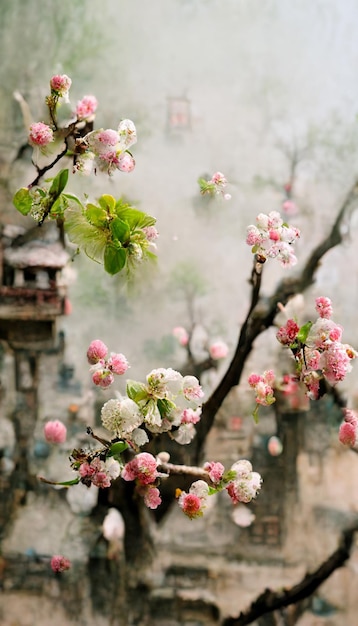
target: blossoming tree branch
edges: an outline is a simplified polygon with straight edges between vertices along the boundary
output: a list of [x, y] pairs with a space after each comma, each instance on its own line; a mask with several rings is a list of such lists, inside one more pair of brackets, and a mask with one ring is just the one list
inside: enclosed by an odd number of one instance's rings
[[[358, 186], [354, 185], [342, 206], [330, 232], [311, 254], [301, 272], [282, 281], [270, 298], [261, 298], [262, 275], [266, 262], [278, 262], [288, 270], [296, 264], [294, 245], [300, 235], [299, 229], [286, 223], [277, 211], [258, 215], [255, 223], [247, 227], [246, 242], [252, 248], [251, 300], [234, 355], [220, 383], [204, 403], [204, 394], [197, 376], [181, 374], [170, 368], [157, 368], [147, 374], [145, 381], [127, 380], [125, 396], [116, 393], [102, 406], [101, 419], [109, 437], [101, 438], [89, 427], [88, 436], [99, 445], [72, 451], [70, 461], [74, 476], [70, 481], [53, 483], [69, 487], [77, 484], [115, 490], [120, 481], [133, 486], [130, 494], [150, 509], [155, 510], [162, 505], [161, 487], [185, 474], [189, 481], [187, 490], [176, 489], [175, 495], [180, 509], [192, 520], [205, 514], [211, 495], [225, 490], [233, 504], [250, 502], [260, 491], [262, 480], [248, 459], [238, 460], [228, 469], [214, 459], [201, 464], [204, 443], [220, 407], [231, 389], [240, 382], [245, 362], [258, 335], [274, 324], [277, 311], [283, 311], [292, 296], [305, 290], [313, 282], [315, 273], [324, 254], [342, 241], [342, 226], [357, 200]], [[52, 179], [42, 180], [60, 161], [70, 162], [74, 176], [102, 173], [112, 176], [116, 170], [130, 173], [136, 164], [130, 149], [137, 140], [135, 124], [127, 119], [120, 121], [117, 129], [93, 129], [97, 102], [95, 96], [86, 96], [79, 101], [65, 123], [58, 122], [58, 106], [69, 106], [70, 77], [63, 75], [50, 78], [50, 95], [46, 98], [49, 120], [30, 124], [28, 140], [33, 149], [33, 162], [37, 173], [33, 181], [14, 195], [14, 205], [24, 215], [29, 215], [40, 225], [47, 219], [55, 220], [73, 242], [93, 260], [103, 263], [106, 271], [113, 275], [124, 270], [129, 273], [146, 259], [155, 258], [156, 219], [105, 193], [95, 202], [81, 199], [67, 191], [69, 166], [60, 170]], [[329, 386], [335, 386], [346, 377], [358, 352], [342, 340], [343, 328], [332, 320], [333, 310], [331, 300], [321, 295], [316, 301], [317, 320], [302, 324], [291, 317], [277, 331], [278, 344], [292, 356], [293, 374], [279, 382], [273, 370], [250, 374], [248, 382], [253, 391], [253, 416], [257, 421], [259, 405], [268, 406], [275, 402], [275, 388], [301, 384], [310, 400], [318, 400]], [[94, 339], [88, 348], [87, 357], [94, 385], [109, 390], [117, 377], [126, 374], [129, 364], [124, 354], [112, 351], [99, 339]], [[164, 441], [163, 436], [172, 444], [188, 446], [193, 465], [173, 463], [165, 447], [152, 454], [151, 441]], [[358, 437], [358, 415], [345, 406], [339, 436], [343, 444], [354, 446]], [[199, 179], [200, 194], [231, 199], [225, 191], [227, 180], [221, 172], [216, 172], [210, 180]], [[53, 444], [66, 442], [66, 426], [60, 421], [46, 423], [44, 430], [45, 439]], [[191, 329], [176, 327], [175, 334], [190, 356]], [[227, 346], [220, 342], [209, 347], [209, 356], [214, 361], [227, 357]], [[56, 554], [50, 563], [55, 572], [62, 572], [70, 567], [69, 559]]]

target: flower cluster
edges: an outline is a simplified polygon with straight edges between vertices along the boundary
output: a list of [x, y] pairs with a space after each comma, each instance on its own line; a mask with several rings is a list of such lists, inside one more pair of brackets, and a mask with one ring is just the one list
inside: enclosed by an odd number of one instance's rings
[[290, 348], [295, 358], [297, 378], [305, 384], [308, 397], [312, 399], [319, 399], [321, 391], [321, 382], [323, 378], [332, 386], [343, 380], [352, 367], [351, 362], [357, 356], [357, 352], [348, 344], [341, 343], [343, 329], [331, 319], [333, 311], [330, 299], [325, 297], [318, 297], [314, 303], [319, 317], [314, 323], [308, 322], [300, 328], [294, 320], [289, 319], [284, 326], [280, 327], [276, 335], [277, 339], [281, 344]]
[[202, 517], [207, 504], [207, 500], [209, 495], [209, 485], [203, 480], [199, 480], [192, 483], [188, 493], [184, 491], [178, 490], [179, 499], [178, 500], [179, 505], [185, 515], [191, 519]]
[[92, 377], [94, 384], [103, 388], [109, 387], [114, 382], [114, 375], [121, 375], [125, 373], [129, 366], [127, 359], [122, 353], [110, 353], [108, 357], [108, 347], [100, 340], [93, 340], [90, 345], [87, 351], [87, 360], [92, 365], [91, 370], [93, 372]]
[[117, 170], [129, 173], [135, 168], [135, 161], [128, 149], [137, 142], [137, 137], [136, 129], [134, 124], [130, 119], [125, 119], [120, 122], [117, 130], [109, 129], [101, 129], [90, 132], [82, 138], [77, 141], [77, 148], [79, 155], [76, 159], [75, 170], [84, 173], [89, 173], [91, 170], [91, 166], [102, 171], [106, 171], [110, 176]]
[[342, 444], [354, 447], [358, 441], [358, 415], [356, 411], [346, 408], [342, 410], [344, 415], [344, 420], [341, 424], [339, 430], [339, 440]]
[[252, 247], [252, 252], [258, 256], [263, 263], [267, 258], [277, 258], [283, 267], [291, 267], [296, 264], [297, 259], [294, 253], [292, 244], [300, 237], [300, 231], [296, 228], [284, 223], [279, 213], [275, 211], [271, 211], [268, 215], [261, 213], [256, 217], [256, 225], [249, 225], [247, 228], [246, 243]]
[[178, 503], [183, 512], [191, 519], [202, 517], [208, 505], [208, 497], [225, 489], [230, 497], [233, 504], [244, 503], [249, 503], [257, 494], [261, 487], [262, 479], [259, 473], [252, 471], [252, 464], [247, 460], [241, 460], [234, 463], [229, 471], [225, 473], [225, 468], [220, 462], [206, 462], [203, 469], [205, 470], [208, 476], [208, 482], [205, 480], [198, 480], [193, 482], [188, 492], [177, 490]]
[[112, 399], [105, 403], [101, 411], [102, 425], [115, 436], [125, 440], [137, 447], [143, 445], [148, 441], [147, 431], [154, 434], [172, 431], [172, 436], [178, 443], [185, 444], [189, 443], [195, 435], [194, 425], [199, 421], [201, 412], [200, 406], [203, 392], [198, 380], [192, 376], [183, 376], [178, 372], [170, 368], [160, 368], [151, 371], [148, 375], [146, 384], [129, 380], [127, 384], [127, 397]]
[[29, 140], [30, 145], [36, 148], [40, 148], [44, 153], [44, 149], [50, 143], [54, 141], [54, 136], [53, 131], [50, 126], [42, 122], [36, 122], [31, 125], [29, 129], [28, 142]]
[[275, 373], [271, 370], [267, 370], [261, 375], [253, 373], [249, 376], [248, 381], [249, 385], [254, 389], [256, 396], [256, 403], [261, 405], [268, 406], [275, 402], [273, 386], [275, 379]]
[[81, 482], [89, 487], [92, 484], [100, 488], [106, 488], [110, 487], [112, 481], [119, 477], [121, 472], [121, 465], [117, 460], [110, 456], [105, 460], [101, 460], [100, 458], [96, 457], [89, 461], [87, 460], [81, 463], [78, 469]]
[[65, 102], [69, 102], [69, 90], [73, 81], [65, 74], [63, 75], [54, 75], [50, 81], [51, 95], [59, 98], [63, 98]]
[[71, 564], [70, 560], [61, 555], [54, 555], [51, 559], [51, 569], [56, 573], [61, 573], [71, 568]]
[[220, 172], [215, 172], [209, 181], [202, 178], [199, 178], [198, 182], [200, 187], [200, 192], [203, 196], [207, 195], [213, 197], [220, 195], [226, 200], [231, 200], [231, 195], [224, 192], [228, 182], [224, 175]]
[[257, 496], [257, 492], [261, 489], [262, 479], [259, 473], [252, 471], [252, 464], [247, 460], [240, 460], [233, 464], [230, 471], [235, 473], [235, 477], [229, 483], [226, 488], [231, 499], [234, 504], [240, 503], [247, 503]]

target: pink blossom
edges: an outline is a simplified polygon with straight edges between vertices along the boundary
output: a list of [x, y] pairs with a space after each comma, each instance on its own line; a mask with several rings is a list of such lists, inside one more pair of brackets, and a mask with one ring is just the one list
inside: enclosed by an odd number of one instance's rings
[[120, 375], [124, 374], [127, 370], [129, 366], [128, 362], [125, 356], [121, 353], [111, 353], [110, 357], [107, 362], [107, 368], [115, 374]]
[[221, 481], [225, 469], [223, 465], [219, 462], [206, 462], [204, 465], [204, 470], [206, 470], [209, 474], [210, 478], [213, 483], [218, 483]]
[[278, 231], [273, 229], [270, 229], [268, 235], [269, 233], [269, 239], [273, 241], [279, 241], [280, 239], [280, 235]]
[[179, 498], [179, 505], [185, 514], [191, 519], [203, 516], [202, 505], [202, 501], [196, 494], [183, 492], [182, 493]]
[[282, 453], [283, 447], [281, 442], [279, 438], [275, 436], [273, 436], [269, 438], [268, 445], [267, 444], [268, 450], [271, 456], [278, 456]]
[[260, 375], [253, 373], [249, 376], [248, 381], [249, 385], [253, 387], [257, 385], [259, 382], [263, 381], [263, 377]]
[[216, 172], [212, 177], [210, 181], [210, 182], [219, 187], [225, 186], [227, 184], [227, 180], [224, 175], [220, 172]]
[[190, 424], [188, 423], [194, 424], [198, 423], [200, 420], [201, 412], [201, 408], [194, 409], [190, 408], [187, 408], [182, 411], [181, 416], [181, 424]]
[[106, 147], [111, 146], [116, 146], [119, 141], [119, 137], [118, 132], [112, 129], [105, 129], [107, 130], [102, 130], [96, 134], [96, 140], [101, 144]]
[[111, 371], [107, 369], [99, 369], [94, 372], [92, 376], [92, 380], [95, 385], [100, 387], [105, 388], [109, 387], [113, 382], [114, 381], [114, 377]]
[[91, 464], [87, 463], [89, 462], [85, 462], [80, 465], [79, 470], [78, 470], [81, 477], [82, 478], [92, 477], [95, 473], [96, 471], [96, 467]]
[[108, 475], [105, 471], [98, 471], [93, 474], [92, 479], [92, 483], [96, 486], [100, 488], [109, 488], [111, 485], [110, 477]]
[[147, 485], [155, 482], [158, 475], [157, 468], [157, 462], [154, 456], [148, 453], [144, 452], [136, 455], [136, 457], [125, 465], [122, 471], [122, 478], [127, 481], [136, 480], [142, 485]]
[[247, 226], [246, 242], [248, 245], [253, 246], [260, 245], [263, 240], [262, 235], [257, 227], [253, 225]]
[[339, 440], [342, 444], [350, 446], [354, 446], [356, 442], [357, 434], [357, 426], [353, 423], [344, 421], [340, 426], [339, 431]]
[[172, 332], [173, 336], [177, 338], [180, 344], [180, 345], [185, 346], [188, 344], [189, 340], [189, 335], [185, 328], [180, 326], [173, 328]]
[[52, 570], [56, 573], [60, 573], [70, 569], [71, 565], [71, 564], [70, 560], [61, 555], [54, 555], [51, 559], [51, 566]]
[[65, 74], [63, 75], [55, 75], [51, 78], [50, 83], [50, 87], [52, 91], [56, 93], [60, 97], [66, 97], [67, 96], [72, 83], [72, 80]]
[[280, 327], [276, 334], [276, 337], [281, 344], [285, 345], [289, 345], [294, 342], [299, 331], [299, 327], [293, 319], [288, 319], [285, 326]]
[[45, 424], [44, 429], [44, 433], [46, 440], [50, 443], [64, 443], [66, 439], [67, 431], [66, 427], [61, 421], [55, 420], [57, 421], [50, 421]]
[[160, 505], [162, 501], [159, 490], [155, 487], [150, 486], [145, 489], [143, 496], [144, 494], [144, 502], [147, 507], [151, 509], [155, 509]]
[[204, 393], [201, 387], [197, 378], [193, 376], [185, 376], [183, 380], [183, 393], [185, 398], [190, 401], [196, 402], [200, 401], [204, 397]]
[[147, 238], [148, 242], [152, 242], [156, 240], [159, 236], [159, 234], [157, 230], [154, 226], [147, 226], [149, 227], [145, 227], [142, 229], [145, 234], [146, 238]]
[[81, 100], [77, 102], [76, 111], [75, 110], [78, 120], [90, 120], [94, 115], [98, 105], [97, 99], [92, 95], [85, 95]]
[[331, 300], [329, 298], [325, 297], [318, 297], [315, 301], [315, 306], [316, 310], [321, 318], [324, 318], [329, 319], [332, 315], [333, 312]]
[[226, 343], [222, 341], [217, 341], [213, 343], [212, 343], [209, 348], [209, 353], [212, 359], [216, 360], [224, 358], [228, 355], [228, 351], [229, 351], [228, 347]]
[[294, 215], [298, 213], [298, 208], [295, 202], [294, 202], [290, 200], [287, 200], [283, 202], [282, 206], [282, 210], [288, 215]]
[[128, 173], [132, 172], [135, 167], [135, 161], [133, 157], [127, 152], [123, 152], [125, 153], [121, 154], [118, 160], [118, 164], [117, 166], [120, 171]]
[[44, 148], [46, 146], [54, 140], [53, 133], [52, 129], [46, 124], [41, 122], [38, 122], [31, 125], [29, 131], [29, 142], [32, 146], [36, 147], [40, 147]]
[[105, 358], [108, 352], [107, 346], [100, 340], [93, 340], [90, 345], [87, 351], [87, 359], [90, 364], [97, 364], [100, 360]]
[[351, 369], [350, 359], [346, 351], [342, 345], [336, 342], [322, 353], [321, 361], [323, 374], [330, 384], [334, 385], [338, 382], [343, 380], [347, 374]]

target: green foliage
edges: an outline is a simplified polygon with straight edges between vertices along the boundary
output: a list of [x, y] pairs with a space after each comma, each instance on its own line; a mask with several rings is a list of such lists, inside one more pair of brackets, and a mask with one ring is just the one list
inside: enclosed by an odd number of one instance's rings
[[111, 275], [115, 275], [126, 269], [127, 273], [142, 260], [147, 259], [153, 260], [157, 257], [148, 249], [149, 242], [143, 229], [156, 223], [155, 218], [133, 207], [122, 199], [116, 200], [112, 195], [104, 194], [98, 200], [98, 205], [90, 202], [85, 205], [73, 194], [64, 193], [68, 181], [69, 169], [62, 169], [54, 178], [47, 181], [51, 183], [49, 188], [38, 187], [28, 188], [22, 188], [15, 193], [13, 200], [14, 206], [23, 215], [30, 215], [41, 224], [46, 218], [63, 220], [69, 239], [92, 260], [103, 264], [106, 272]]
[[311, 321], [309, 321], [301, 327], [296, 337], [297, 341], [301, 343], [301, 344], [305, 344], [308, 335], [311, 328], [313, 324]]
[[31, 211], [33, 200], [28, 189], [26, 188], [20, 188], [15, 194], [13, 198], [13, 203], [15, 207], [21, 214], [26, 216]]
[[122, 452], [128, 448], [128, 444], [123, 441], [119, 441], [114, 443], [110, 446], [109, 456], [112, 456], [120, 460], [120, 456]]
[[148, 399], [148, 390], [145, 384], [131, 380], [127, 380], [126, 391], [129, 398], [135, 402], [138, 403], [144, 400]]
[[132, 207], [121, 199], [116, 201], [114, 197], [106, 194], [101, 196], [98, 200], [98, 204], [88, 203], [85, 207], [78, 202], [69, 202], [69, 206], [66, 212], [65, 227], [70, 240], [77, 245], [92, 259], [103, 264], [107, 273], [114, 275], [125, 269], [129, 271], [139, 260], [156, 258], [148, 249], [149, 243], [143, 228], [154, 225], [156, 219]]

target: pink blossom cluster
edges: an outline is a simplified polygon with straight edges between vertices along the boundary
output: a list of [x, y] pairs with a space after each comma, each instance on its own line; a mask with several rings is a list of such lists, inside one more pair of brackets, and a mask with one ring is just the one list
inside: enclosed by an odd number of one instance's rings
[[51, 569], [56, 573], [61, 573], [71, 568], [71, 564], [70, 560], [66, 558], [62, 555], [54, 555], [51, 559]]
[[87, 95], [77, 102], [75, 113], [79, 121], [93, 121], [95, 113], [97, 109], [98, 102], [95, 96], [91, 95]]
[[252, 464], [247, 460], [240, 460], [232, 465], [231, 470], [236, 474], [234, 479], [230, 481], [226, 488], [231, 499], [234, 504], [240, 503], [247, 503], [257, 496], [257, 492], [261, 489], [262, 479], [259, 473], [252, 471]]
[[219, 195], [220, 195], [226, 200], [230, 200], [232, 196], [224, 191], [228, 183], [227, 178], [219, 171], [214, 173], [210, 180], [199, 179], [200, 191], [201, 195], [209, 195], [213, 197]]
[[339, 430], [339, 441], [343, 444], [351, 447], [355, 446], [358, 441], [358, 414], [356, 411], [346, 408], [342, 410], [344, 415], [344, 420], [341, 424]]
[[93, 372], [92, 377], [94, 384], [103, 388], [109, 387], [114, 382], [114, 375], [121, 375], [125, 373], [129, 366], [127, 359], [122, 353], [115, 353], [111, 352], [108, 357], [108, 348], [102, 341], [97, 339], [92, 341], [87, 351], [87, 360], [92, 366], [89, 370]]
[[196, 433], [195, 426], [200, 420], [201, 414], [201, 407], [198, 407], [195, 409], [189, 407], [181, 411], [180, 416], [180, 422], [177, 430], [174, 431], [172, 435], [174, 440], [182, 445], [190, 443], [195, 436]]
[[36, 122], [31, 125], [29, 130], [28, 141], [33, 147], [37, 147], [43, 149], [50, 143], [54, 140], [54, 136], [53, 131], [48, 125], [42, 122]]
[[315, 307], [319, 315], [318, 319], [307, 328], [307, 335], [302, 342], [298, 340], [301, 330], [295, 321], [290, 319], [278, 331], [276, 335], [279, 342], [283, 345], [291, 347], [295, 358], [297, 371], [300, 379], [306, 386], [309, 398], [314, 399], [319, 398], [321, 378], [325, 378], [329, 384], [334, 385], [343, 380], [348, 372], [352, 369], [351, 361], [357, 356], [357, 352], [350, 345], [341, 343], [343, 328], [330, 319], [333, 312], [331, 301], [326, 297], [318, 297], [315, 302]]
[[178, 503], [184, 514], [191, 519], [202, 517], [207, 504], [207, 500], [209, 495], [209, 486], [204, 480], [198, 480], [193, 482], [188, 493], [177, 489]]
[[211, 481], [215, 484], [220, 483], [221, 479], [222, 480], [225, 468], [224, 467], [220, 462], [206, 462], [203, 467], [208, 473]]
[[50, 80], [50, 85], [51, 91], [55, 96], [59, 97], [64, 98], [65, 102], [69, 101], [68, 97], [70, 86], [71, 88], [72, 80], [65, 74], [61, 75], [54, 75]]
[[134, 459], [128, 462], [124, 467], [121, 474], [122, 478], [127, 481], [136, 481], [136, 487], [137, 493], [143, 497], [145, 505], [151, 509], [156, 509], [161, 503], [161, 499], [159, 489], [154, 485], [159, 475], [157, 470], [158, 462], [154, 456], [149, 453], [143, 452], [136, 455]]
[[257, 404], [268, 406], [275, 402], [273, 386], [275, 379], [275, 373], [271, 370], [267, 370], [261, 375], [253, 373], [249, 376], [248, 381], [249, 385], [254, 389], [256, 396], [255, 400]]
[[246, 243], [251, 246], [253, 253], [260, 256], [263, 261], [268, 258], [277, 258], [283, 267], [291, 267], [296, 264], [297, 259], [293, 252], [293, 245], [300, 236], [300, 231], [296, 228], [288, 225], [284, 223], [279, 213], [275, 211], [271, 211], [268, 215], [261, 213], [256, 217], [256, 225], [249, 225], [247, 228]]
[[87, 460], [81, 464], [78, 469], [80, 476], [81, 482], [89, 487], [92, 484], [100, 488], [107, 488], [111, 486], [111, 481], [119, 477], [121, 472], [121, 467], [118, 461], [112, 457], [109, 457], [104, 461], [97, 457], [96, 457], [89, 462]]
[[86, 174], [90, 164], [101, 171], [106, 171], [110, 176], [117, 170], [128, 173], [134, 170], [135, 165], [135, 161], [128, 149], [137, 142], [137, 132], [134, 124], [130, 119], [125, 119], [120, 122], [117, 130], [111, 129], [101, 129], [90, 132], [83, 138], [78, 141], [78, 145], [82, 154], [77, 158], [75, 170]]
[[67, 431], [66, 426], [62, 422], [58, 420], [48, 421], [44, 426], [44, 435], [47, 442], [56, 444], [57, 443], [63, 443], [66, 441]]

